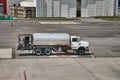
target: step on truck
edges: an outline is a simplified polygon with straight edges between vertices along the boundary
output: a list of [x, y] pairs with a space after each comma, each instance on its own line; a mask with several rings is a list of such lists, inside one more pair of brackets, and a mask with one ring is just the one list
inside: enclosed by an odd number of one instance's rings
[[34, 33], [32, 34], [19, 34], [18, 39], [17, 51], [18, 50], [22, 51], [27, 50], [32, 50], [32, 53], [39, 56], [40, 55], [50, 55], [54, 53], [54, 52], [58, 52], [58, 53], [62, 52], [67, 53], [77, 53], [78, 55], [82, 54], [86, 54], [84, 53], [89, 52], [89, 42], [85, 41], [84, 41], [78, 36], [71, 36], [70, 34], [66, 33]]

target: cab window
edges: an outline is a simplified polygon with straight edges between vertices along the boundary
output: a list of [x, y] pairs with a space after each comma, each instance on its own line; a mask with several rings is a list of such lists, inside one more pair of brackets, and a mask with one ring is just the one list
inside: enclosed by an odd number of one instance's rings
[[78, 38], [72, 38], [72, 42], [78, 42]]
[[72, 38], [72, 42], [79, 42], [80, 40], [80, 38]]

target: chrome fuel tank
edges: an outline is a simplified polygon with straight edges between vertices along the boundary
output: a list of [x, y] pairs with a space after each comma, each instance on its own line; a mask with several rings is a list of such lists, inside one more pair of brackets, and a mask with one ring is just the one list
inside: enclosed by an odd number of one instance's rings
[[67, 33], [33, 33], [33, 44], [36, 45], [53, 45], [66, 46], [70, 46], [70, 35]]

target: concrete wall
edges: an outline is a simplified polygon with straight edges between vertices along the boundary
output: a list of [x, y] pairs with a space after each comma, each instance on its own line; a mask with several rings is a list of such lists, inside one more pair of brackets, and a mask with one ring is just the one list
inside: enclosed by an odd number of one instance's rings
[[[76, 12], [77, 6], [77, 0], [26, 0], [29, 1], [33, 1], [33, 3], [36, 8], [36, 17], [76, 17], [76, 14], [77, 10]], [[99, 16], [109, 16], [118, 15], [118, 0], [81, 0], [81, 17]], [[7, 13], [10, 14], [9, 6], [13, 6], [13, 4], [17, 4], [16, 5], [20, 4], [21, 1], [25, 1], [23, 0], [7, 0]]]
[[53, 17], [60, 17], [60, 10], [61, 12], [60, 8], [61, 6], [60, 5], [60, 1], [57, 1], [57, 0], [53, 2]]
[[114, 16], [118, 16], [119, 3], [120, 0], [114, 0]]
[[117, 15], [118, 10], [117, 9], [118, 7], [116, 6], [119, 6], [114, 4], [116, 3], [117, 5], [118, 1], [119, 0], [81, 0], [81, 17], [85, 17], [96, 16], [112, 16]]
[[44, 0], [36, 0], [36, 17], [45, 17], [44, 14], [44, 9], [43, 11], [44, 7], [43, 9]]
[[76, 0], [35, 0], [36, 4], [36, 15], [37, 13], [36, 17], [76, 17]]
[[[52, 0], [46, 0], [46, 2], [47, 6], [46, 4], [47, 10], [47, 17], [52, 17], [53, 15], [53, 9]], [[54, 4], [55, 6], [55, 3]], [[57, 4], [58, 4], [58, 3], [57, 2]]]

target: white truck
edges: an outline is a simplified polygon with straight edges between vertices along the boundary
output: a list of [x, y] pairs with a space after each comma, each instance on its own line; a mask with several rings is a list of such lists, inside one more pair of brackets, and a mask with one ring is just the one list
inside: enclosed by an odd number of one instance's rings
[[82, 39], [78, 36], [71, 36], [70, 34], [66, 33], [34, 33], [32, 34], [20, 34], [18, 37], [18, 41], [17, 50], [23, 51], [26, 50], [32, 50], [33, 53], [39, 56], [39, 55], [43, 54], [45, 55], [49, 55], [55, 52], [61, 53], [59, 52], [70, 53], [70, 52], [77, 53], [78, 55], [81, 54], [86, 54], [84, 53], [89, 52], [89, 42], [81, 40]]

